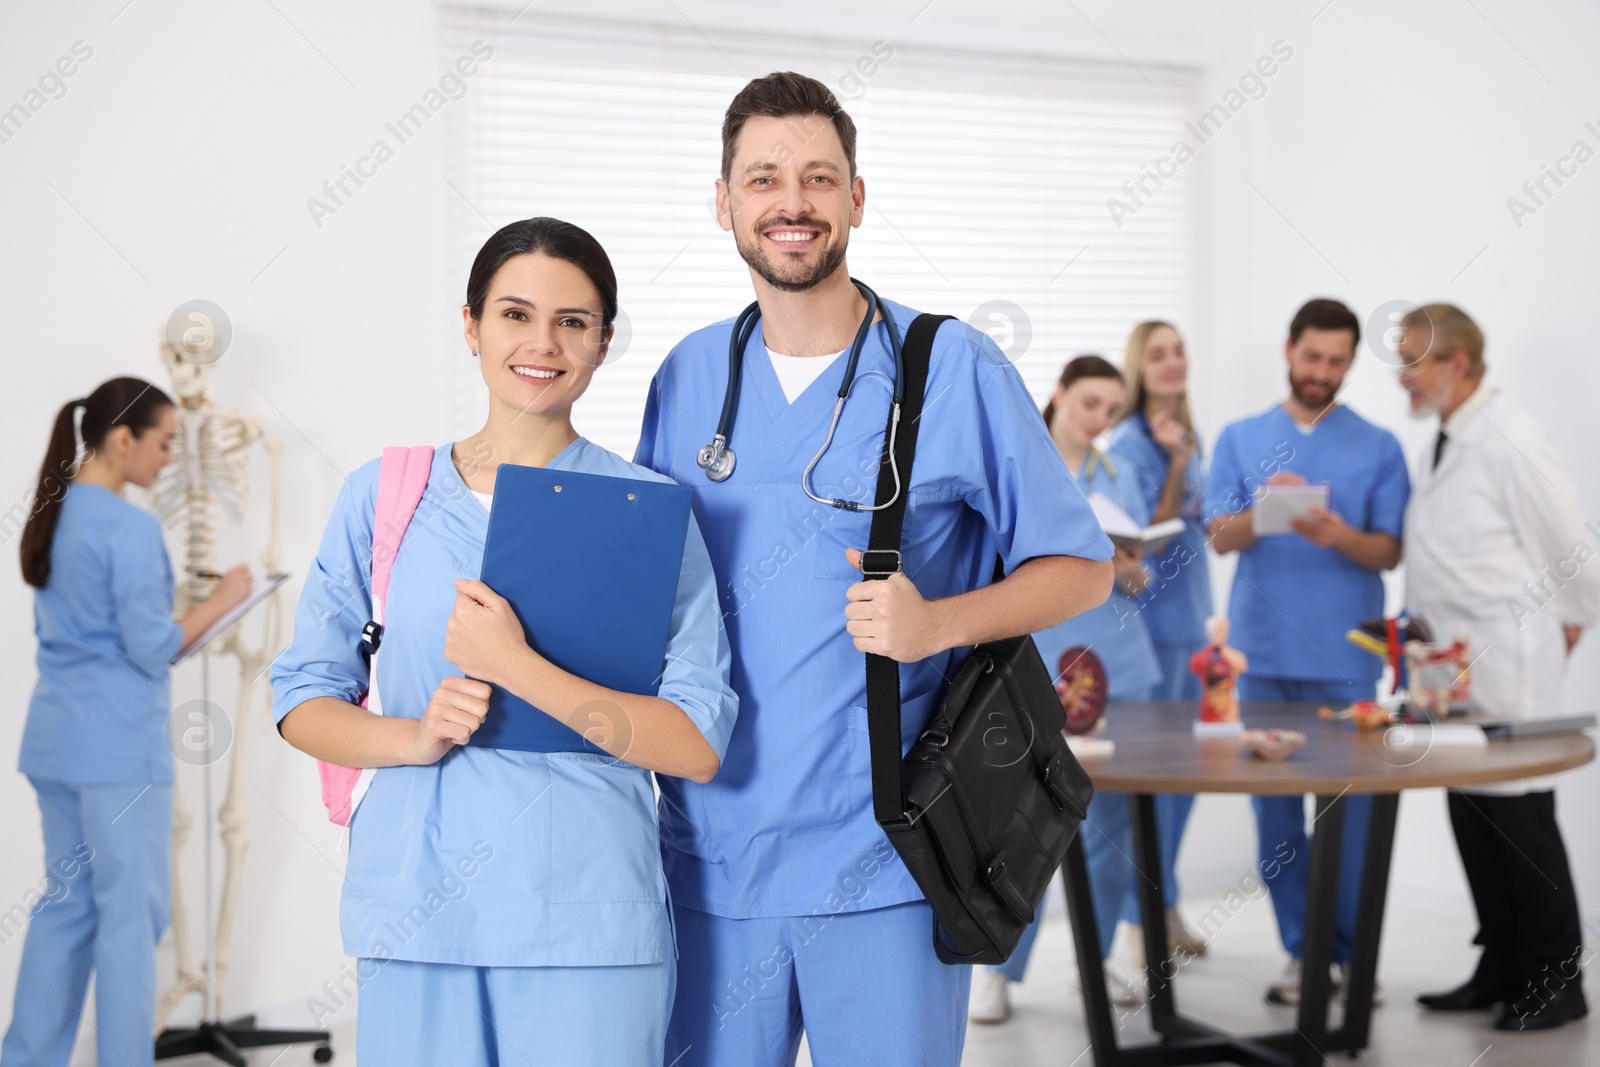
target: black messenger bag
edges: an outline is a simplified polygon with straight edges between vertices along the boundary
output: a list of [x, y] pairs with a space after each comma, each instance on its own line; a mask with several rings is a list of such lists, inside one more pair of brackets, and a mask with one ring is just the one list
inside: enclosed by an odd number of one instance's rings
[[[935, 912], [934, 945], [939, 959], [948, 964], [1001, 964], [1011, 955], [1085, 816], [1093, 795], [1093, 784], [1064, 742], [1065, 716], [1051, 678], [1030, 635], [977, 645], [960, 665], [935, 714], [902, 761], [898, 662], [869, 653], [865, 658], [874, 815]], [[904, 394], [895, 452], [902, 490], [892, 506], [874, 513], [862, 570], [867, 579], [886, 579], [900, 569], [901, 536], [934, 334], [947, 316], [920, 315], [910, 326], [903, 346]], [[887, 454], [888, 433], [875, 502], [887, 501], [896, 489]]]

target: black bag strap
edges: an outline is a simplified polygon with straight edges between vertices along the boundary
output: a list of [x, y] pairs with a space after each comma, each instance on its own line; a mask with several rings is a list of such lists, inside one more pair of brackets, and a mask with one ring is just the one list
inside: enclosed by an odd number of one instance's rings
[[[880, 506], [894, 497], [893, 504], [873, 513], [867, 552], [863, 554], [862, 567], [865, 579], [886, 579], [901, 569], [900, 547], [933, 342], [940, 323], [953, 317], [921, 314], [909, 326], [903, 344], [903, 396], [897, 428], [892, 408], [885, 435], [875, 502]], [[866, 654], [866, 679], [869, 740], [875, 821], [882, 825], [906, 822], [902, 768], [901, 713], [899, 663], [887, 657]], [[900, 485], [898, 496], [889, 453], [891, 439]]]

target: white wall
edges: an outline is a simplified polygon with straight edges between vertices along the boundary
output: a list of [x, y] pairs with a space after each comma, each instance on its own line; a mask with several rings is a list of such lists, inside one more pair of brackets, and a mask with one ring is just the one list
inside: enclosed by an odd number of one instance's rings
[[[0, 108], [9, 106], [80, 39], [94, 54], [0, 151], [6, 242], [0, 344], [15, 405], [0, 434], [12, 462], [0, 482], [0, 511], [26, 496], [56, 405], [118, 372], [161, 379], [155, 331], [180, 301], [205, 296], [232, 313], [238, 341], [218, 369], [218, 399], [260, 415], [286, 445], [286, 559], [302, 572], [342, 475], [390, 441], [439, 441], [458, 431], [441, 399], [461, 350], [455, 319], [463, 281], [446, 263], [443, 120], [438, 116], [319, 228], [304, 203], [431, 85], [445, 65], [428, 0], [338, 9], [298, 2], [222, 9], [196, 3], [115, 0], [90, 13], [39, 4], [10, 16], [0, 43]], [[1390, 298], [1457, 301], [1486, 327], [1492, 379], [1541, 411], [1579, 478], [1587, 516], [1600, 517], [1600, 493], [1582, 462], [1600, 442], [1587, 410], [1597, 381], [1580, 315], [1597, 290], [1600, 164], [1587, 166], [1518, 229], [1504, 202], [1580, 137], [1600, 148], [1582, 122], [1600, 119], [1594, 67], [1581, 49], [1599, 27], [1593, 5], [1560, 2], [1537, 14], [1502, 1], [1384, 5], [1375, 0], [1293, 3], [973, 3], [968, 0], [898, 0], [873, 6], [873, 37], [980, 47], [1126, 54], [1133, 63], [1200, 59], [1211, 70], [1198, 113], [1279, 39], [1295, 54], [1194, 159], [1210, 202], [1198, 244], [1205, 318], [1187, 325], [1196, 368], [1196, 408], [1207, 434], [1283, 394], [1279, 348], [1289, 314], [1309, 295], [1339, 295], [1363, 313]], [[230, 1004], [289, 1013], [341, 969], [334, 908], [341, 866], [309, 766], [256, 718], [249, 732], [252, 847]], [[1395, 889], [1461, 911], [1466, 901], [1439, 794], [1405, 799]], [[1183, 863], [1193, 888], [1236, 881], [1249, 867], [1254, 830], [1238, 797], [1205, 799]], [[29, 594], [11, 565], [0, 569], [0, 665], [14, 681], [0, 701], [0, 752], [15, 752], [33, 676]], [[20, 776], [0, 776], [0, 909], [22, 898], [39, 877], [39, 841], [32, 793]], [[1583, 816], [1600, 802], [1600, 770], [1591, 767], [1563, 779], [1559, 804], [1589, 914], [1600, 910], [1600, 850]], [[1408, 423], [1390, 369], [1364, 355], [1346, 397], [1366, 415], [1395, 428], [1414, 457], [1430, 432]], [[1574, 707], [1592, 708], [1600, 670], [1600, 641], [1588, 640], [1574, 657], [1567, 691]], [[858, 5], [835, 0], [807, 6], [815, 35], [859, 36]], [[713, 38], [719, 23], [752, 25], [747, 4], [677, 4]], [[581, 5], [581, 12], [674, 21], [674, 8], [641, 2]], [[0, 946], [0, 999], [9, 1004], [21, 939]], [[192, 668], [174, 682], [178, 701], [196, 693]], [[198, 780], [186, 773], [181, 786], [194, 801]]]

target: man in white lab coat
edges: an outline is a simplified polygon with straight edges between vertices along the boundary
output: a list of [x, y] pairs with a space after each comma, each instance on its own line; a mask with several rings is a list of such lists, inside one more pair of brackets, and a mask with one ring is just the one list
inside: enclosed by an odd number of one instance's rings
[[[1409, 611], [1426, 620], [1441, 640], [1465, 633], [1471, 642], [1473, 698], [1496, 717], [1521, 718], [1558, 715], [1567, 657], [1600, 603], [1600, 524], [1585, 524], [1561, 455], [1530, 413], [1484, 383], [1483, 335], [1467, 314], [1448, 304], [1418, 307], [1402, 320], [1400, 382], [1409, 393], [1413, 416], [1441, 419], [1436, 443], [1422, 458], [1405, 521], [1404, 557]], [[1555, 812], [1551, 779], [1538, 779], [1448, 792], [1449, 814], [1481, 926], [1474, 942], [1484, 948], [1473, 977], [1457, 989], [1418, 998], [1425, 1007], [1441, 1011], [1472, 1011], [1499, 1006], [1498, 1030], [1550, 1029], [1588, 1012], [1581, 984], [1582, 934], [1574, 884]]]

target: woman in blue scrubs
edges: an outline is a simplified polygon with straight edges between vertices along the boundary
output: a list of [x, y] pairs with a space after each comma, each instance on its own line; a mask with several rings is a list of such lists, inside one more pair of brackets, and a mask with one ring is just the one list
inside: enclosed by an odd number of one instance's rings
[[[1104, 604], [1033, 636], [1052, 675], [1063, 670], [1062, 653], [1080, 646], [1092, 648], [1106, 669], [1109, 700], [1147, 701], [1162, 681], [1162, 671], [1146, 627], [1140, 597], [1151, 581], [1140, 553], [1117, 546], [1113, 560], [1117, 586]], [[1122, 375], [1115, 366], [1097, 355], [1083, 355], [1068, 362], [1044, 416], [1052, 438], [1086, 498], [1101, 493], [1143, 527], [1149, 520], [1145, 499], [1132, 482], [1094, 443], [1120, 419], [1126, 395]], [[1123, 793], [1098, 793], [1081, 832], [1095, 904], [1102, 960], [1109, 956], [1123, 897], [1132, 887], [1130, 803]], [[1021, 981], [1037, 935], [1040, 911], [1005, 964], [975, 972], [968, 1017], [977, 1022], [1001, 1022], [1010, 1016], [1008, 983]], [[1132, 983], [1107, 966], [1108, 991], [1117, 1004], [1137, 1004], [1142, 999]]]
[[[1205, 621], [1213, 612], [1207, 547], [1209, 542], [1202, 513], [1205, 478], [1200, 442], [1191, 417], [1187, 394], [1188, 363], [1183, 339], [1173, 325], [1159, 320], [1139, 323], [1128, 337], [1123, 366], [1130, 402], [1111, 438], [1110, 454], [1127, 476], [1130, 488], [1144, 499], [1153, 523], [1182, 517], [1186, 527], [1164, 552], [1150, 561], [1151, 583], [1142, 596], [1143, 612], [1164, 676], [1151, 699], [1199, 701], [1199, 679], [1187, 669], [1190, 655], [1206, 644]], [[1155, 802], [1161, 850], [1168, 945], [1192, 955], [1204, 955], [1207, 941], [1187, 925], [1177, 908], [1179, 886], [1175, 871], [1176, 856], [1195, 800], [1192, 794], [1160, 794]], [[1131, 887], [1122, 910], [1122, 919], [1137, 926], [1140, 920], [1136, 896]], [[1142, 939], [1134, 937], [1137, 951], [1142, 953]]]
[[[322, 760], [378, 770], [353, 816], [340, 918], [345, 952], [358, 960], [358, 1056], [363, 1064], [661, 1063], [674, 986], [675, 946], [660, 852], [651, 772], [707, 782], [719, 768], [738, 707], [726, 680], [730, 660], [709, 557], [693, 522], [682, 561], [663, 676], [655, 696], [612, 691], [560, 669], [536, 653], [506, 601], [478, 579], [497, 469], [501, 462], [665, 482], [578, 435], [570, 412], [606, 355], [617, 311], [616, 275], [598, 241], [574, 225], [544, 217], [511, 224], [490, 238], [471, 267], [462, 321], [488, 391], [488, 419], [477, 434], [436, 450], [425, 495], [394, 561], [378, 666], [383, 716], [355, 704], [368, 685], [360, 631], [370, 615], [370, 562], [379, 462], [368, 462], [345, 481], [302, 595], [293, 643], [273, 664], [274, 714], [287, 741]], [[606, 729], [585, 733], [609, 753], [540, 753], [463, 746], [487, 714], [491, 682], [583, 732], [601, 708]], [[562, 567], [564, 545], [543, 542], [529, 537], [529, 567]]]
[[[119, 495], [126, 483], [149, 489], [170, 459], [177, 412], [169, 396], [143, 380], [122, 376], [59, 409], [21, 539], [22, 572], [35, 594], [38, 677], [28, 709], [18, 766], [36, 789], [42, 817], [46, 870], [39, 887], [24, 903], [32, 912], [22, 953], [11, 1024], [0, 1050], [3, 1067], [66, 1067], [85, 1008], [88, 979], [94, 971], [98, 1064], [150, 1065], [157, 991], [156, 946], [169, 918], [173, 759], [166, 732], [170, 707], [169, 664], [177, 653], [248, 593], [251, 575], [242, 565], [227, 572], [209, 599], [174, 621], [174, 578], [159, 520]], [[84, 454], [78, 459], [78, 413]]]

